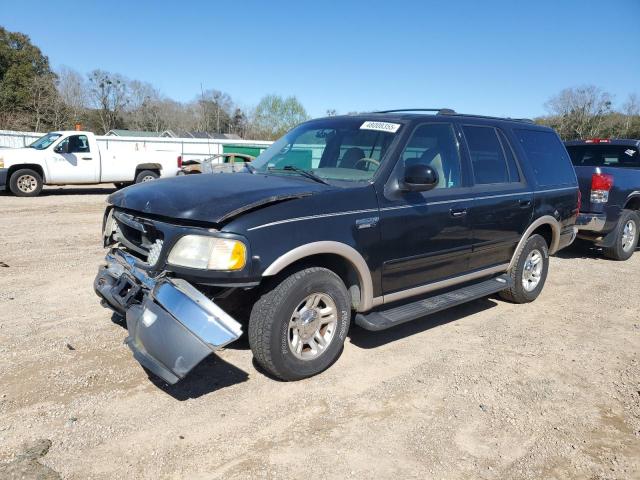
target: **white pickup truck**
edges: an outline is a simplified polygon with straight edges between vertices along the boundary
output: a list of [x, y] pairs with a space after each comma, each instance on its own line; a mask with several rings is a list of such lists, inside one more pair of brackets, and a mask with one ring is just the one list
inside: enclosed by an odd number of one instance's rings
[[29, 197], [38, 195], [44, 185], [86, 184], [113, 183], [118, 187], [165, 177], [176, 176], [182, 165], [182, 157], [176, 152], [152, 151], [135, 152], [100, 150], [94, 133], [79, 131], [58, 131], [46, 134], [25, 148], [9, 149], [0, 149], [0, 190], [7, 189], [17, 196]]

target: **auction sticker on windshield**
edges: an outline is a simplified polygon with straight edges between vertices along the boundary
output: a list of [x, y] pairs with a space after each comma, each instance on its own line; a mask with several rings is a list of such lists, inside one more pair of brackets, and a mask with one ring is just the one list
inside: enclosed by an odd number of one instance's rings
[[365, 121], [360, 128], [360, 129], [381, 131], [386, 132], [395, 133], [400, 128], [401, 124], [385, 122], [373, 121]]

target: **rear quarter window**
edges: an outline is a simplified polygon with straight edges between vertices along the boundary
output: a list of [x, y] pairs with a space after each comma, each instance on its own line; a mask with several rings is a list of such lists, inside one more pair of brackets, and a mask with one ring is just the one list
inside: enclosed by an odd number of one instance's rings
[[543, 187], [552, 186], [576, 185], [576, 176], [568, 154], [563, 144], [554, 132], [541, 130], [521, 129], [514, 129], [514, 133], [524, 152], [534, 173], [538, 185]]

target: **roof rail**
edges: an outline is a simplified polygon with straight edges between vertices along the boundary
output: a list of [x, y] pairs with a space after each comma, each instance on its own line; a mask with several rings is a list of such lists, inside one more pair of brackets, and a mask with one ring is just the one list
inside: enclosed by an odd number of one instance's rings
[[435, 112], [438, 114], [453, 114], [457, 113], [452, 109], [446, 108], [410, 108], [406, 109], [394, 109], [390, 110], [378, 111], [372, 113], [391, 113], [412, 112]]
[[469, 117], [487, 119], [505, 120], [510, 121], [514, 121], [535, 124], [534, 120], [526, 118], [519, 118], [503, 117], [489, 116], [485, 115], [469, 114], [456, 113], [455, 116], [465, 117]]
[[514, 121], [533, 124], [535, 123], [532, 119], [524, 118], [519, 118], [501, 117], [481, 115], [458, 113], [452, 109], [446, 108], [433, 109], [425, 108], [415, 108], [413, 109], [397, 109], [372, 112], [373, 113], [389, 113], [412, 112], [434, 112], [441, 115], [453, 115], [463, 117], [469, 117], [491, 119]]

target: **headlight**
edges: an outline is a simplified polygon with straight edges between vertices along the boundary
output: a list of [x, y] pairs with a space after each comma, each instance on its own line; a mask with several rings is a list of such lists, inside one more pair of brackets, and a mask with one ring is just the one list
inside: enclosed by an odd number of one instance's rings
[[4, 158], [0, 156], [0, 168], [4, 168]]
[[240, 270], [246, 265], [246, 246], [240, 241], [229, 239], [196, 235], [187, 235], [180, 238], [171, 251], [168, 258], [168, 263], [175, 265], [199, 269], [222, 270]]

